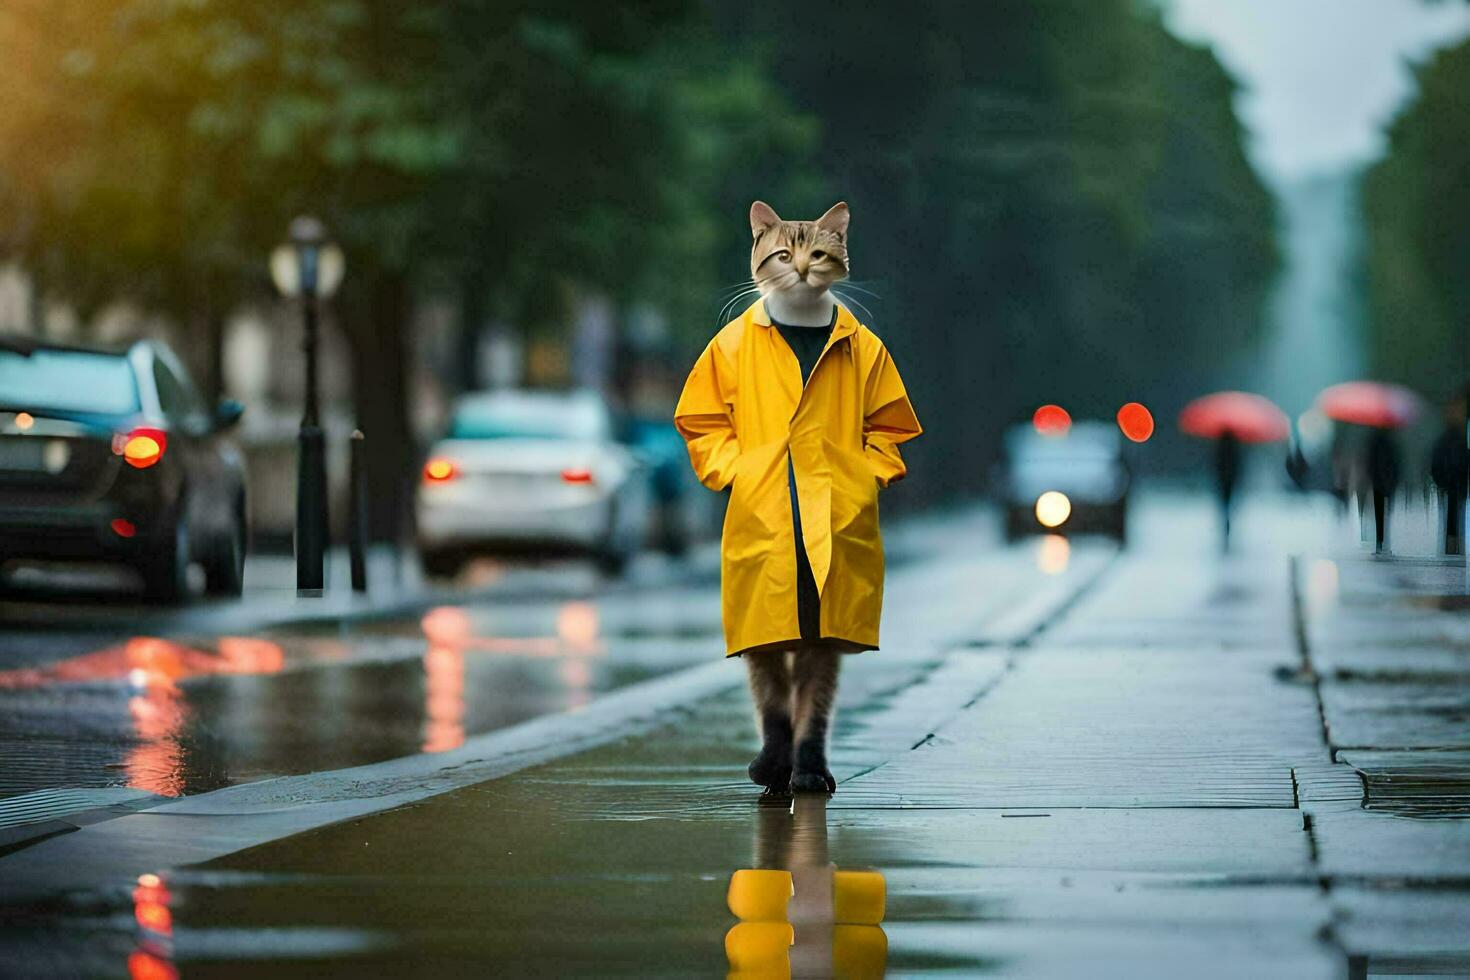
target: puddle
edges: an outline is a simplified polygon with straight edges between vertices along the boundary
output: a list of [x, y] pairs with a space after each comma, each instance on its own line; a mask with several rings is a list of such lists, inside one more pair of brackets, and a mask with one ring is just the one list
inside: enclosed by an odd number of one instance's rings
[[350, 636], [313, 630], [181, 640], [141, 635], [44, 665], [0, 671], [0, 797], [60, 786], [89, 787], [126, 786], [171, 798], [275, 776], [360, 765], [420, 752], [451, 751], [471, 736], [585, 705], [598, 695], [687, 665], [708, 655], [704, 645], [680, 639], [631, 640], [605, 635], [600, 605], [578, 599], [486, 617], [459, 607], [439, 607], [423, 616]]

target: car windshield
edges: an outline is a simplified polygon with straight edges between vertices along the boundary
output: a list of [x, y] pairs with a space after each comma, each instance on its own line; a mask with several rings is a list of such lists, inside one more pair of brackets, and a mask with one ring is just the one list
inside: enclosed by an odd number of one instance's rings
[[136, 413], [140, 407], [136, 380], [130, 364], [124, 356], [81, 351], [55, 350], [41, 348], [28, 355], [0, 349], [0, 407], [37, 413], [51, 412], [98, 415], [124, 415]]
[[602, 440], [610, 437], [610, 424], [606, 410], [596, 398], [564, 395], [497, 394], [470, 398], [460, 403], [454, 414], [449, 434], [450, 438], [469, 439], [524, 438], [567, 440]]

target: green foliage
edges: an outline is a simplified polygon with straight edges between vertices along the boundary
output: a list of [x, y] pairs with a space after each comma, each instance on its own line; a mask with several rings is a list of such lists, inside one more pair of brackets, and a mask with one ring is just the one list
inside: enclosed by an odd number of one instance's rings
[[1389, 153], [1365, 175], [1363, 205], [1368, 232], [1365, 254], [1370, 310], [1370, 356], [1375, 374], [1417, 387], [1432, 398], [1442, 398], [1470, 379], [1470, 224], [1470, 105], [1464, 97], [1470, 86], [1470, 41], [1443, 51], [1417, 70], [1419, 97], [1399, 114], [1389, 129]]
[[[852, 203], [855, 275], [883, 299], [857, 293], [910, 375], [921, 411], [944, 422], [915, 451], [961, 462], [940, 468], [951, 489], [974, 489], [1001, 426], [1043, 400], [1061, 400], [1080, 414], [1110, 414], [1122, 400], [1145, 399], [1166, 417], [1215, 358], [1255, 339], [1264, 287], [1275, 265], [1270, 200], [1244, 158], [1231, 81], [1210, 54], [1176, 39], [1136, 0], [1001, 0], [965, 5], [922, 0], [900, 5], [705, 4], [695, 0], [595, 3], [578, 0], [447, 0], [413, 5], [350, 0], [6, 0], [0, 17], [0, 92], [0, 196], [18, 217], [1, 241], [68, 297], [95, 302], [123, 294], [182, 315], [263, 288], [263, 258], [295, 213], [321, 213], [346, 247], [350, 268], [342, 307], [393, 321], [402, 312], [379, 300], [426, 288], [459, 292], [476, 324], [491, 311], [531, 329], [565, 330], [567, 301], [588, 290], [663, 308], [692, 350], [715, 330], [722, 288], [747, 278], [749, 201], [764, 197], [789, 216], [815, 216], [840, 197]], [[393, 358], [396, 321], [374, 327], [378, 356]]]
[[[854, 277], [880, 282], [881, 304], [858, 293], [909, 377], [921, 417], [939, 421], [913, 451], [933, 458], [952, 492], [980, 487], [1001, 428], [1045, 401], [1061, 401], [1078, 414], [1109, 417], [1124, 400], [1143, 399], [1165, 419], [1194, 393], [1223, 354], [1252, 344], [1261, 324], [1263, 295], [1276, 265], [1270, 197], [1248, 164], [1232, 102], [1235, 85], [1210, 54], [1170, 36], [1155, 15], [1126, 0], [1003, 0], [965, 6], [918, 0], [901, 8], [848, 5], [838, 17], [825, 8], [757, 2], [725, 15], [724, 28], [741, 38], [768, 38], [770, 24], [786, 24], [772, 64], [792, 101], [824, 122], [819, 158], [827, 185], [852, 204]], [[832, 201], [826, 196], [771, 200], [782, 214], [817, 214]]]
[[[342, 0], [18, 0], [0, 10], [0, 39], [24, 56], [0, 65], [0, 88], [19, 95], [0, 111], [0, 185], [30, 211], [25, 233], [0, 244], [46, 272], [51, 287], [84, 304], [123, 295], [182, 315], [206, 297], [215, 303], [260, 286], [263, 258], [296, 212], [320, 212], [349, 251], [352, 289], [381, 274], [436, 281], [467, 277], [483, 284], [506, 315], [522, 321], [558, 321], [567, 296], [580, 289], [653, 296], [671, 307], [690, 309], [713, 289], [714, 214], [709, 202], [721, 179], [752, 147], [778, 151], [789, 165], [811, 127], [796, 121], [754, 64], [729, 65], [687, 0], [605, 5], [454, 0], [418, 6]], [[659, 274], [662, 260], [687, 266], [679, 278]]]

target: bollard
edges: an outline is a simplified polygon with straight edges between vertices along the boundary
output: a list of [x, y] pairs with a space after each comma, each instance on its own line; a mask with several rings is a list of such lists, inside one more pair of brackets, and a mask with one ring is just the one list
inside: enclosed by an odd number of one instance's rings
[[351, 578], [351, 587], [354, 592], [367, 592], [366, 556], [367, 544], [367, 514], [368, 502], [366, 476], [365, 437], [361, 430], [354, 430], [350, 439], [349, 514], [349, 543]]

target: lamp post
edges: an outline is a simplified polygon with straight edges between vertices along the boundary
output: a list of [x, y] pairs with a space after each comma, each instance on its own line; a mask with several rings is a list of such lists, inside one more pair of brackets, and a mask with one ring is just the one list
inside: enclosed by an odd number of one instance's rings
[[298, 435], [298, 474], [295, 540], [298, 590], [321, 591], [324, 587], [324, 563], [328, 532], [328, 509], [324, 435], [320, 425], [317, 356], [319, 304], [334, 294], [345, 272], [345, 260], [341, 249], [329, 239], [324, 224], [314, 217], [300, 216], [291, 222], [287, 241], [271, 252], [270, 271], [275, 286], [285, 298], [300, 300], [303, 317], [303, 348], [306, 358], [304, 409]]

